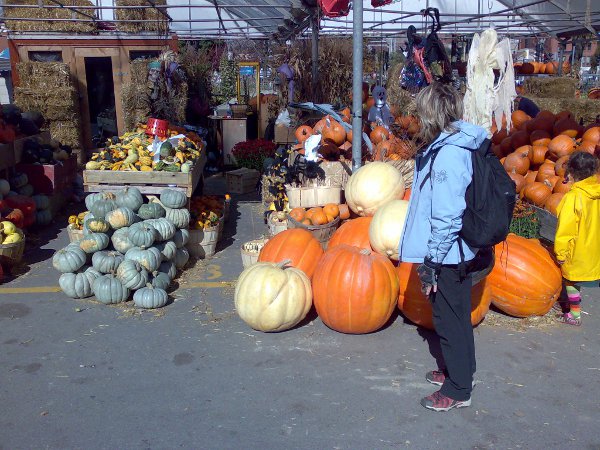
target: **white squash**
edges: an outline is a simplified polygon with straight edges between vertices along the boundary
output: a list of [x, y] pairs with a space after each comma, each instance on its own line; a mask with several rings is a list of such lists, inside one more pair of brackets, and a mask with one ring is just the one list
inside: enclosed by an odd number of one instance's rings
[[291, 267], [285, 267], [284, 264], [290, 261], [286, 261], [278, 264], [270, 263], [256, 263], [244, 270], [238, 280], [234, 296], [236, 309], [241, 319], [254, 329], [267, 332], [282, 331], [293, 327], [305, 318], [312, 305], [312, 292], [310, 280], [302, 271]]
[[373, 218], [369, 227], [369, 239], [373, 250], [393, 260], [399, 261], [399, 245], [402, 237], [405, 220], [408, 210], [408, 201], [404, 200], [392, 200], [378, 209]]
[[362, 167], [350, 177], [345, 188], [345, 193], [347, 204], [352, 211], [361, 216], [373, 216], [378, 208], [390, 201], [402, 198], [405, 190], [404, 185], [404, 179], [400, 171], [389, 164], [381, 162], [372, 162]]

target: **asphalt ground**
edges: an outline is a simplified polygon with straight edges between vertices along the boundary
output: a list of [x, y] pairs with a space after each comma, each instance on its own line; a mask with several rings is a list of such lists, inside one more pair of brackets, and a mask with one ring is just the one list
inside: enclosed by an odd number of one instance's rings
[[[234, 283], [241, 270], [240, 244], [267, 231], [261, 221], [262, 205], [251, 196], [233, 196], [232, 214], [215, 257], [195, 262], [179, 279], [170, 304], [157, 311], [138, 311], [130, 305], [105, 306], [92, 300], [70, 300], [58, 290], [58, 274], [50, 265], [53, 252], [68, 242], [63, 218], [55, 226], [28, 236], [31, 241], [22, 266], [0, 288], [0, 450], [35, 449], [581, 449], [600, 449], [600, 323], [599, 288], [583, 289], [583, 325], [577, 329], [546, 320], [522, 321], [491, 312], [475, 332], [478, 369], [471, 407], [439, 414], [420, 407], [419, 400], [437, 389], [423, 379], [426, 372], [436, 367], [439, 350], [434, 334], [418, 328], [396, 313], [386, 328], [368, 335], [344, 335], [327, 328], [314, 313], [293, 330], [272, 334], [253, 331], [234, 313]], [[222, 180], [212, 179], [215, 190], [221, 189]]]

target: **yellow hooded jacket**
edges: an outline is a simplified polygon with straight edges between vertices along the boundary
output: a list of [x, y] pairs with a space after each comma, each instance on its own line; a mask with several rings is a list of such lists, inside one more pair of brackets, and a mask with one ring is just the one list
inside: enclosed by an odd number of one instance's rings
[[571, 281], [592, 281], [600, 279], [600, 181], [598, 177], [593, 176], [573, 184], [572, 188], [563, 198], [557, 207], [558, 217], [558, 224], [555, 238], [554, 249], [558, 260], [563, 261], [562, 270], [564, 278]]

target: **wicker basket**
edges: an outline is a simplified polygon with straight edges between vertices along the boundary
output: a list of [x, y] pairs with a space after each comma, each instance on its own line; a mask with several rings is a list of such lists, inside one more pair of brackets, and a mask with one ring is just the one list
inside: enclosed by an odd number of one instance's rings
[[71, 243], [81, 241], [84, 237], [84, 235], [83, 230], [79, 230], [74, 228], [70, 225], [67, 227], [68, 237], [69, 235], [69, 240]]
[[191, 255], [197, 258], [201, 259], [215, 255], [219, 234], [219, 225], [215, 226], [201, 230], [189, 230], [190, 234], [190, 238], [186, 247]]
[[339, 215], [336, 219], [329, 223], [322, 225], [312, 226], [314, 225], [305, 225], [297, 221], [288, 215], [288, 229], [297, 228], [301, 228], [305, 229], [311, 233], [321, 244], [324, 250], [326, 250], [329, 241], [331, 237], [334, 233], [340, 224], [340, 220]]
[[15, 265], [21, 262], [23, 255], [25, 247], [25, 237], [20, 242], [8, 244], [0, 244], [0, 263], [4, 265], [10, 266]]
[[270, 219], [273, 213], [273, 211], [268, 217], [267, 221], [269, 233], [269, 236], [272, 237], [279, 233], [284, 231], [288, 229], [288, 221], [282, 222], [274, 222]]
[[247, 114], [248, 109], [248, 105], [246, 104], [234, 104], [230, 105], [231, 111], [232, 109], [233, 118], [245, 118]]
[[269, 240], [266, 238], [262, 238], [258, 239], [252, 240], [241, 246], [241, 252], [242, 262], [244, 269], [257, 262], [260, 252], [251, 252], [244, 250], [244, 245], [256, 243], [257, 244], [264, 244]]

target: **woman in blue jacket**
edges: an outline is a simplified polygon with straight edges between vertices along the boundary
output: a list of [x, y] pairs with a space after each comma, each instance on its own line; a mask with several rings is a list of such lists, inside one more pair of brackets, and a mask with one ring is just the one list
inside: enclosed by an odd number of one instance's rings
[[[419, 264], [418, 271], [424, 294], [429, 296], [433, 309], [433, 319], [436, 331], [439, 336], [445, 367], [426, 373], [426, 380], [433, 384], [441, 386], [440, 390], [421, 400], [422, 406], [437, 411], [446, 411], [453, 408], [470, 406], [473, 381], [476, 366], [473, 331], [470, 319], [472, 278], [470, 274], [460, 270], [461, 258], [458, 239], [466, 204], [465, 193], [472, 179], [471, 151], [477, 150], [488, 135], [483, 128], [462, 121], [463, 111], [462, 97], [450, 86], [434, 83], [421, 91], [417, 97], [417, 112], [421, 121], [420, 137], [427, 145], [417, 154], [412, 194], [399, 252], [402, 261]], [[463, 261], [469, 263], [478, 251], [462, 241]]]

